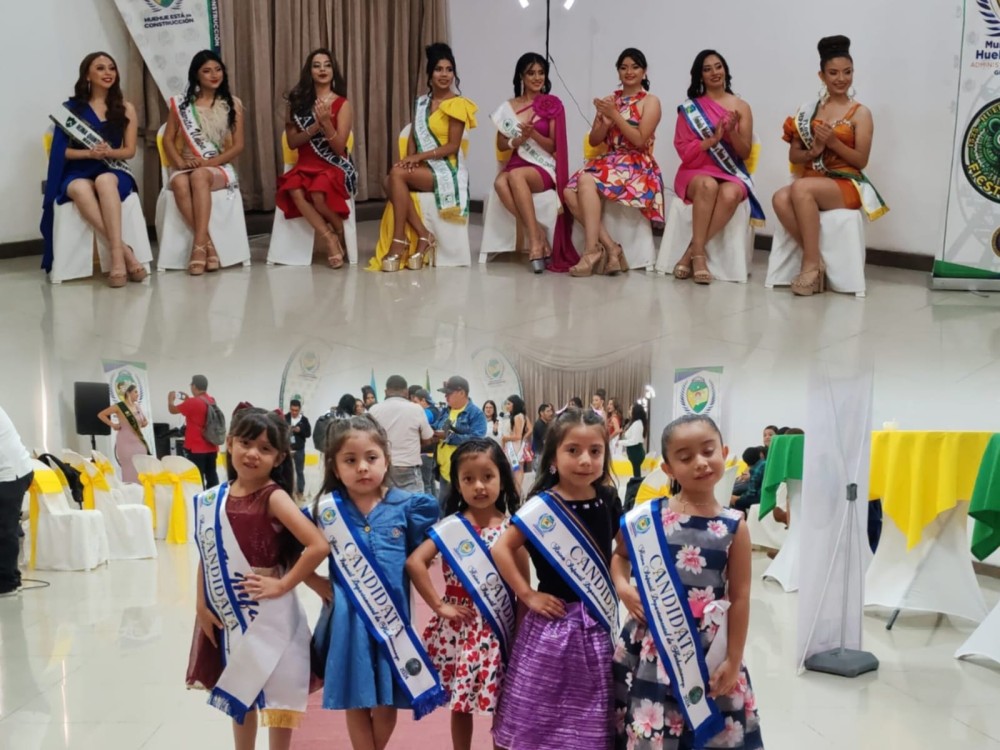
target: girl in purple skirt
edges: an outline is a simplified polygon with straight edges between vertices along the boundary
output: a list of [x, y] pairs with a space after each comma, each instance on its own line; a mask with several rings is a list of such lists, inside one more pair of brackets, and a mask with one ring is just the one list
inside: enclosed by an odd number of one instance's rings
[[[560, 568], [552, 564], [539, 545], [525, 534], [523, 520], [540, 493], [547, 493], [548, 501], [558, 506], [577, 534], [587, 537], [605, 567], [609, 562], [622, 507], [611, 481], [608, 439], [604, 418], [593, 412], [570, 408], [559, 415], [548, 428], [530, 498], [492, 550], [495, 564], [520, 601], [530, 610], [519, 627], [494, 721], [493, 736], [496, 747], [508, 750], [610, 750], [614, 735], [611, 633], [584, 604]], [[526, 545], [538, 576], [537, 591], [517, 568], [516, 553]], [[544, 513], [537, 523], [543, 528], [553, 517]]]

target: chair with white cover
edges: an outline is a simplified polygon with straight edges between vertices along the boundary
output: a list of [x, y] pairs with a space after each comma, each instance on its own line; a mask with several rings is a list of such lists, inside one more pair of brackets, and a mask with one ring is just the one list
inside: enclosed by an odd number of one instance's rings
[[140, 484], [122, 482], [115, 471], [114, 467], [109, 458], [95, 449], [91, 451], [92, 460], [105, 477], [112, 490], [118, 493], [118, 502], [128, 504], [143, 504], [143, 489]]
[[[91, 277], [93, 273], [93, 247], [97, 246], [99, 262], [102, 273], [109, 273], [111, 269], [110, 247], [103, 239], [97, 236], [93, 229], [83, 218], [73, 201], [69, 201], [63, 204], [54, 206], [53, 223], [53, 253], [52, 268], [48, 276], [50, 282], [55, 284], [74, 279]], [[132, 192], [121, 204], [122, 238], [125, 244], [131, 246], [137, 259], [148, 272], [152, 261], [152, 252], [145, 220], [137, 192]], [[52, 132], [48, 130], [42, 139], [47, 158], [51, 150]]]
[[[790, 527], [783, 544], [762, 578], [776, 580], [786, 592], [798, 591], [799, 586], [799, 564], [801, 544], [801, 531], [802, 479], [786, 479], [788, 511]], [[759, 512], [759, 506], [751, 508], [751, 512], [755, 511]]]
[[92, 487], [95, 507], [103, 515], [108, 536], [110, 559], [115, 560], [147, 559], [158, 557], [152, 527], [152, 515], [150, 509], [143, 504], [128, 504], [120, 501], [120, 496], [110, 486], [101, 470], [92, 461], [84, 461], [81, 468], [74, 462], [72, 467], [84, 470], [89, 476]]
[[723, 476], [716, 484], [714, 488], [714, 495], [717, 502], [724, 508], [728, 508], [732, 497], [732, 491], [736, 481], [738, 473], [738, 465], [734, 463], [725, 469]]
[[[303, 217], [287, 219], [281, 209], [276, 207], [266, 262], [269, 266], [276, 264], [306, 266], [311, 265], [314, 252], [315, 231]], [[358, 261], [358, 252], [356, 218], [356, 203], [353, 196], [348, 200], [350, 214], [344, 221], [344, 239], [347, 258], [351, 265], [356, 265]], [[281, 140], [284, 168], [286, 173], [296, 165], [298, 158], [298, 152], [288, 146], [287, 136], [283, 131]], [[353, 131], [346, 144], [348, 154], [352, 153], [354, 142]]]
[[[184, 528], [176, 527], [175, 532], [178, 538], [182, 536], [186, 539], [194, 539], [194, 527], [192, 513], [194, 497], [203, 491], [201, 475], [196, 465], [187, 458], [181, 456], [169, 455], [162, 458], [161, 463], [164, 471], [169, 474], [174, 488], [174, 504], [171, 509], [171, 523], [176, 524], [180, 523], [183, 515]], [[183, 508], [183, 514], [178, 511], [177, 505], [180, 501]]]
[[29, 563], [32, 568], [45, 570], [88, 571], [109, 561], [109, 546], [103, 515], [97, 510], [76, 510], [71, 508], [64, 486], [65, 478], [56, 470], [33, 458], [32, 465], [34, 476], [30, 489], [29, 516]]
[[174, 495], [174, 485], [168, 473], [164, 469], [159, 459], [152, 456], [140, 455], [133, 456], [133, 462], [144, 490], [144, 504], [152, 511], [152, 523], [154, 530], [154, 535], [157, 540], [163, 540], [167, 538]]
[[[864, 269], [866, 256], [864, 218], [861, 210], [845, 209], [820, 211], [820, 254], [826, 266], [827, 284], [832, 291], [853, 294], [857, 297], [865, 297], [866, 285]], [[770, 289], [776, 286], [789, 286], [801, 270], [802, 250], [779, 222], [772, 241], [765, 287]]]
[[[169, 183], [169, 164], [163, 144], [165, 124], [157, 132], [157, 144], [160, 158], [162, 187], [157, 201], [156, 212], [156, 226], [158, 242], [157, 271], [162, 272], [168, 270], [187, 270], [193, 244], [193, 233], [182, 217]], [[222, 267], [237, 265], [250, 266], [251, 260], [242, 196], [239, 189], [227, 188], [211, 192], [211, 214], [209, 222], [209, 234], [215, 247]]]

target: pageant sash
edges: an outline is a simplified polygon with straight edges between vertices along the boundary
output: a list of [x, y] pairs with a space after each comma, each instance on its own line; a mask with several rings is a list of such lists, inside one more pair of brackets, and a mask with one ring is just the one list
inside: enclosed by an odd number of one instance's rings
[[322, 497], [317, 506], [317, 523], [330, 544], [334, 572], [354, 611], [358, 614], [372, 638], [377, 642], [387, 659], [393, 664], [396, 681], [410, 698], [416, 720], [448, 702], [448, 697], [402, 605], [393, 596], [382, 570], [367, 544], [358, 534], [347, 516], [344, 502], [339, 493], [334, 492]]
[[[425, 161], [434, 176], [434, 192], [438, 211], [442, 219], [465, 224], [469, 211], [469, 182], [468, 173], [464, 166], [464, 159], [461, 148], [456, 152], [454, 165], [450, 158], [442, 159], [430, 159]], [[432, 151], [442, 145], [432, 131], [429, 124], [431, 99], [429, 95], [422, 95], [416, 100], [413, 127], [413, 134], [418, 153]]]
[[135, 416], [124, 400], [116, 404], [128, 423], [142, 443], [147, 453], [152, 455], [148, 445], [143, 435], [142, 430]]
[[694, 746], [701, 747], [724, 728], [723, 718], [714, 700], [708, 697], [709, 670], [701, 644], [698, 625], [690, 610], [685, 589], [680, 579], [667, 542], [661, 519], [661, 497], [639, 506], [622, 518], [621, 529], [628, 548], [633, 573], [646, 617], [647, 625], [687, 723], [694, 732]]
[[[96, 146], [105, 140], [98, 132], [91, 127], [83, 117], [73, 113], [63, 104], [53, 113], [49, 115], [50, 120], [66, 134], [72, 140], [89, 149]], [[126, 161], [117, 159], [102, 159], [109, 168], [124, 172], [134, 179], [134, 175]]]
[[[222, 146], [209, 139], [205, 133], [196, 106], [184, 97], [176, 96], [170, 98], [169, 107], [176, 115], [180, 124], [182, 133], [191, 151], [201, 159], [205, 160], [217, 157], [223, 150]], [[227, 187], [232, 193], [238, 186], [238, 179], [232, 163], [214, 167], [223, 171], [227, 180]]]
[[459, 512], [439, 522], [427, 532], [472, 599], [475, 605], [499, 641], [502, 657], [506, 661], [513, 638], [516, 621], [515, 599], [513, 594], [499, 574], [488, 547], [469, 521]]
[[[544, 150], [532, 139], [527, 138], [517, 150], [518, 154], [529, 163], [539, 167], [547, 172], [555, 182], [556, 176], [556, 158]], [[491, 115], [491, 119], [500, 133], [510, 139], [520, 136], [520, 122], [517, 115], [508, 101], [504, 101]]]
[[[339, 155], [333, 150], [322, 131], [321, 130], [309, 140], [314, 151], [324, 160], [344, 173], [346, 187], [351, 195], [356, 195], [357, 181], [357, 171], [350, 158]], [[293, 115], [293, 120], [303, 133], [317, 121], [311, 111], [307, 116]]]
[[[751, 211], [750, 224], [757, 227], [763, 226], [766, 218], [763, 210], [753, 191], [753, 181], [742, 160], [733, 154], [721, 141], [707, 150], [721, 170], [737, 178], [743, 183], [747, 190], [747, 195]], [[704, 141], [714, 136], [714, 129], [707, 116], [695, 100], [687, 99], [678, 107], [678, 111], [682, 114], [692, 131]]]
[[[827, 168], [823, 160], [822, 152], [812, 163], [812, 169], [830, 178], [847, 180], [851, 182], [857, 191], [864, 211], [870, 221], [874, 221], [887, 213], [889, 209], [874, 186], [863, 172], [856, 174]], [[820, 104], [819, 99], [802, 105], [798, 110], [794, 119], [797, 132], [807, 150], [811, 150], [815, 144], [812, 127], [812, 122]]]
[[589, 532], [555, 493], [543, 492], [527, 502], [511, 520], [576, 593], [594, 618], [615, 638], [618, 634], [618, 599], [611, 580], [608, 565]]
[[224, 666], [222, 673], [210, 694], [209, 703], [241, 723], [248, 712], [256, 708], [265, 709], [264, 724], [272, 726], [287, 726], [293, 723], [292, 717], [305, 711], [308, 698], [309, 677], [308, 630], [303, 611], [294, 591], [272, 600], [253, 601], [245, 592], [236, 590], [234, 586], [254, 571], [244, 555], [228, 519], [225, 509], [229, 486], [224, 484], [195, 496], [196, 537], [203, 568], [206, 603], [224, 626], [219, 644]]

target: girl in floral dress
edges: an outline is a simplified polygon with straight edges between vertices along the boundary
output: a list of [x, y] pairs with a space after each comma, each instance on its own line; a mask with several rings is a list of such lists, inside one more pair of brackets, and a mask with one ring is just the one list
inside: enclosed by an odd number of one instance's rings
[[[691, 613], [699, 625], [701, 645], [705, 653], [725, 626], [726, 657], [710, 675], [708, 691], [724, 719], [723, 730], [699, 747], [757, 750], [763, 747], [755, 696], [742, 658], [749, 622], [751, 548], [748, 529], [740, 511], [721, 507], [714, 498], [714, 487], [724, 474], [726, 453], [718, 427], [708, 416], [688, 415], [666, 426], [662, 439], [663, 468], [682, 488], [663, 507], [661, 517], [668, 545], [687, 596]], [[618, 640], [613, 664], [617, 726], [615, 750], [679, 750], [695, 747], [692, 730], [687, 726], [653, 639], [647, 630], [644, 608], [635, 586], [630, 581], [631, 566], [625, 544], [618, 544], [612, 564], [612, 576], [621, 599], [631, 614]]]
[[[439, 553], [436, 543], [428, 538], [411, 554], [405, 566], [413, 585], [435, 613], [424, 632], [424, 645], [450, 697], [452, 742], [454, 750], [471, 750], [474, 715], [493, 716], [504, 672], [500, 642], [447, 562], [443, 564], [446, 594], [442, 598], [434, 587], [428, 568]], [[446, 502], [445, 517], [461, 513], [472, 525], [488, 548], [492, 546], [509, 525], [509, 513], [516, 512], [520, 499], [510, 465], [498, 443], [486, 438], [467, 441], [454, 452], [451, 465], [451, 493]], [[528, 576], [529, 560], [526, 550], [521, 549], [519, 564], [524, 575]]]

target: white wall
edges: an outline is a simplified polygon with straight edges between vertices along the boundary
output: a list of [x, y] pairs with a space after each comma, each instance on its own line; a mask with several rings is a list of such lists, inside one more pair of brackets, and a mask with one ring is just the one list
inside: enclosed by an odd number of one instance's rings
[[[656, 155], [670, 189], [679, 162], [672, 145], [676, 106], [685, 97], [691, 63], [700, 49], [715, 48], [727, 58], [734, 80], [734, 90], [750, 103], [763, 150], [756, 180], [759, 195], [770, 217], [770, 195], [787, 180], [787, 147], [780, 139], [783, 120], [819, 90], [817, 40], [832, 33], [851, 37], [858, 99], [872, 109], [877, 129], [868, 173], [893, 211], [868, 229], [868, 246], [936, 256], [942, 244], [953, 130], [961, 31], [961, 4], [953, 2], [915, 4], [901, 0], [843, 0], [835, 9], [815, 3], [790, 5], [782, 0], [714, 4], [632, 0], [628, 3], [579, 0], [569, 12], [553, 0], [550, 51], [566, 84], [552, 71], [553, 91], [567, 104], [570, 144], [581, 144], [593, 115], [592, 98], [609, 94], [618, 82], [614, 66], [619, 51], [633, 45], [647, 54], [652, 90], [664, 104], [665, 117], [659, 128]], [[544, 53], [545, 3], [535, 0], [523, 11], [516, 0], [455, 0], [450, 3], [451, 37], [464, 92], [480, 106], [480, 126], [472, 135], [470, 166], [473, 198], [484, 198], [496, 171], [491, 141], [496, 133], [487, 116], [505, 98], [512, 96], [513, 65], [522, 52], [532, 50]], [[580, 103], [587, 121], [577, 112], [568, 92]], [[575, 170], [583, 159], [574, 152], [570, 165]], [[770, 234], [776, 222], [772, 218], [763, 233]]]
[[[5, 157], [0, 177], [0, 243], [40, 238], [39, 224], [42, 204], [41, 183], [45, 179], [46, 161], [42, 146], [42, 135], [49, 125], [48, 113], [72, 94], [80, 62], [88, 53], [97, 50], [108, 51], [123, 67], [127, 57], [128, 35], [112, 0], [31, 0], [31, 2], [4, 3], [3, 32], [0, 47], [0, 67], [8, 73], [0, 78], [0, 101], [5, 102], [5, 114], [0, 120], [0, 141], [3, 145]], [[132, 165], [141, 181], [141, 167], [136, 159]]]

